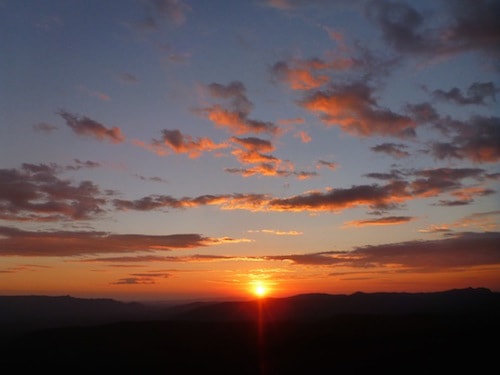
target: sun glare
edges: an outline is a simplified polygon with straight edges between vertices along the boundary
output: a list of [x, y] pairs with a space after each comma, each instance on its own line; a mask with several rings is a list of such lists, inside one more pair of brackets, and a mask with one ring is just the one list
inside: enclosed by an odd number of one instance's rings
[[268, 289], [264, 284], [260, 283], [256, 283], [253, 288], [253, 292], [257, 297], [261, 298], [265, 296], [268, 292]]

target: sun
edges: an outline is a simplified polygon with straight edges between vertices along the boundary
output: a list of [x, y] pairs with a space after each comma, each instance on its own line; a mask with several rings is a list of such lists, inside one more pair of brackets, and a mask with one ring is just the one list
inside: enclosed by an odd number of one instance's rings
[[259, 282], [260, 283], [256, 283], [253, 287], [253, 292], [257, 297], [261, 298], [267, 295], [269, 291], [269, 289], [263, 284]]

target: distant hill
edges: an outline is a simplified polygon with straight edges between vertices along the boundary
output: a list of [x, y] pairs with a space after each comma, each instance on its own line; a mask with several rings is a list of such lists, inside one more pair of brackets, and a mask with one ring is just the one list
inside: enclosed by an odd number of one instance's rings
[[124, 320], [146, 319], [151, 309], [144, 305], [137, 303], [126, 303], [108, 299], [85, 299], [68, 296], [49, 296], [29, 295], [27, 296], [0, 296], [0, 338], [8, 337], [35, 330], [67, 326], [89, 325], [113, 322]]
[[348, 295], [316, 294], [306, 294], [283, 298], [269, 298], [253, 301], [209, 302], [199, 302], [179, 305], [167, 308], [132, 302], [122, 302], [110, 299], [87, 299], [68, 296], [0, 296], [0, 338], [41, 329], [71, 326], [84, 326], [125, 321], [158, 321], [167, 320], [190, 321], [255, 321], [261, 317], [268, 321], [280, 321], [322, 319], [341, 314], [375, 314], [379, 315], [418, 314], [500, 314], [500, 294], [484, 288], [468, 288], [430, 293], [356, 293]]
[[[268, 298], [260, 301], [261, 314], [267, 320], [276, 321], [322, 319], [341, 314], [364, 314], [387, 315], [414, 314], [500, 314], [500, 293], [496, 293], [484, 288], [468, 288], [464, 289], [456, 289], [442, 292], [424, 293], [355, 293], [350, 295], [306, 294], [283, 298]], [[177, 315], [177, 319], [196, 320], [235, 321], [254, 320], [258, 318], [256, 310], [258, 306], [254, 300], [247, 302], [226, 302], [204, 305], [200, 306]]]
[[428, 373], [464, 371], [483, 374], [498, 365], [497, 341], [500, 336], [500, 294], [483, 288], [466, 288], [433, 293], [356, 293], [349, 295], [307, 294], [289, 297], [237, 302], [202, 302], [162, 308], [136, 303], [127, 303], [106, 299], [80, 299], [67, 296], [57, 297], [31, 296], [0, 297], [0, 329], [22, 327], [7, 340], [0, 340], [0, 367], [16, 369], [19, 373], [48, 370], [54, 373], [66, 373], [76, 370], [86, 372], [116, 372], [196, 374], [253, 374], [258, 375], [360, 373]]

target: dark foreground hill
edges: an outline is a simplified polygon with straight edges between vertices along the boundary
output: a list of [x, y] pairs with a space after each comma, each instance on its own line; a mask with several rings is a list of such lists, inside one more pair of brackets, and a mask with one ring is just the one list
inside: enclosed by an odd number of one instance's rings
[[393, 373], [431, 373], [459, 371], [488, 372], [498, 366], [498, 339], [500, 332], [500, 295], [485, 289], [465, 289], [434, 293], [387, 293], [340, 295], [303, 295], [287, 298], [256, 301], [192, 304], [170, 309], [144, 309], [142, 305], [123, 305], [128, 309], [138, 308], [137, 315], [131, 313], [126, 320], [123, 315], [113, 322], [69, 326], [31, 331], [5, 342], [0, 363], [1, 368], [15, 368], [16, 372], [48, 370], [55, 373], [83, 372], [102, 373], [112, 371], [122, 371], [139, 373], [194, 374], [322, 374], [374, 372]]

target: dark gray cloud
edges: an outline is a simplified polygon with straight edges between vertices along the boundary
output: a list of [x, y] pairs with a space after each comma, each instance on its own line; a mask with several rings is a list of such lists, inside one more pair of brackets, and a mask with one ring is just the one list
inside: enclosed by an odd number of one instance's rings
[[43, 164], [30, 164], [24, 163], [20, 169], [0, 169], [0, 218], [7, 220], [22, 221], [54, 221], [71, 219], [76, 220], [84, 220], [93, 218], [105, 212], [106, 193], [101, 191], [98, 186], [90, 181], [85, 181], [75, 184], [71, 181], [59, 178], [58, 174], [60, 167], [54, 164], [49, 165]]
[[379, 153], [385, 153], [392, 156], [396, 158], [404, 158], [410, 156], [409, 152], [405, 151], [406, 148], [407, 150], [407, 146], [403, 144], [389, 143], [383, 143], [370, 148], [373, 151]]
[[413, 4], [384, 0], [374, 0], [368, 2], [366, 8], [366, 15], [378, 25], [386, 42], [395, 50], [403, 54], [420, 55], [426, 57], [448, 56], [469, 51], [477, 51], [492, 59], [495, 68], [499, 69], [498, 59], [500, 52], [500, 28], [497, 23], [500, 15], [500, 3], [495, 0], [479, 0], [475, 1], [461, 0], [443, 2], [444, 7], [448, 9], [448, 17], [440, 17], [427, 10], [418, 10]]
[[492, 102], [496, 102], [496, 93], [500, 90], [494, 86], [494, 82], [476, 82], [471, 85], [464, 94], [459, 88], [455, 87], [447, 91], [439, 89], [433, 91], [432, 94], [434, 98], [452, 102], [459, 105], [483, 105], [487, 104], [486, 99], [489, 98]]
[[122, 133], [120, 128], [115, 126], [109, 128], [100, 123], [85, 116], [76, 115], [63, 110], [60, 110], [56, 113], [65, 120], [67, 126], [71, 128], [77, 135], [90, 137], [102, 141], [107, 141], [111, 143], [121, 143], [125, 141], [125, 138]]
[[446, 271], [466, 267], [496, 265], [500, 264], [500, 248], [498, 244], [500, 240], [500, 232], [494, 232], [472, 233], [466, 232], [464, 233], [455, 233], [444, 239], [425, 241], [411, 241], [396, 243], [391, 243], [371, 246], [359, 247], [351, 251], [334, 251], [295, 255], [268, 256], [264, 259], [273, 260], [287, 260], [300, 265], [346, 266], [359, 268], [390, 267], [393, 271], [396, 264], [400, 269], [412, 270], [417, 272]]
[[27, 231], [10, 227], [0, 227], [0, 256], [76, 256], [90, 254], [121, 253], [126, 253], [144, 251], [166, 251], [176, 249], [187, 249], [206, 246], [217, 243], [222, 240], [202, 236], [198, 234], [147, 235], [135, 234], [112, 234], [104, 232], [88, 231]]

